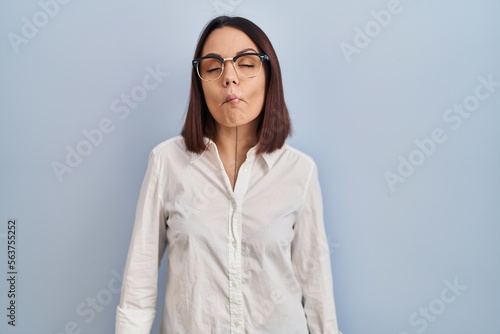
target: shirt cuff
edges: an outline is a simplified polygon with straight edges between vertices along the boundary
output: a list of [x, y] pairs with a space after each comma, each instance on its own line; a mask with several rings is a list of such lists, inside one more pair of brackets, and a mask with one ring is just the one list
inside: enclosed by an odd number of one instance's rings
[[151, 329], [155, 318], [156, 310], [144, 310], [128, 309], [124, 309], [119, 306], [118, 305], [116, 315], [116, 323], [115, 334], [150, 334]]

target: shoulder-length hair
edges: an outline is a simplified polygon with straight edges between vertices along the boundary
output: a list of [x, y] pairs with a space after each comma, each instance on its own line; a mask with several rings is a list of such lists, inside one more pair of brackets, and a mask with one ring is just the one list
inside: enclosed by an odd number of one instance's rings
[[[267, 35], [255, 24], [247, 19], [240, 17], [219, 16], [208, 23], [201, 34], [194, 54], [194, 58], [202, 57], [201, 52], [208, 37], [212, 31], [225, 27], [235, 28], [245, 33], [258, 47], [260, 51], [268, 55], [269, 61], [264, 62], [266, 74], [266, 92], [264, 105], [259, 117], [257, 132], [258, 137], [257, 154], [270, 153], [282, 147], [286, 139], [291, 133], [291, 120], [285, 102], [280, 66], [274, 49]], [[206, 147], [204, 136], [215, 141], [216, 133], [216, 123], [207, 106], [200, 79], [194, 68], [192, 70], [190, 96], [184, 125], [181, 133], [183, 137], [187, 150], [196, 153], [202, 153]]]

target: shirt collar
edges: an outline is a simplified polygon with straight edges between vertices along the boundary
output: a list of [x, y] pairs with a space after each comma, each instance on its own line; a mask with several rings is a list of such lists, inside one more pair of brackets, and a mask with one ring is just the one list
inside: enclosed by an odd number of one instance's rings
[[[266, 163], [270, 171], [271, 167], [272, 168], [278, 157], [278, 152], [281, 150], [279, 149], [271, 153], [265, 153], [261, 154], [262, 157]], [[216, 148], [216, 144], [210, 139], [205, 137], [204, 140], [207, 149], [202, 152], [198, 154], [198, 153], [191, 152], [191, 156], [190, 163], [194, 163], [212, 146]], [[253, 150], [254, 152], [256, 149], [256, 147], [252, 147], [249, 152]]]
[[206, 149], [200, 153], [190, 152], [191, 156], [190, 163], [193, 163], [197, 161], [209, 148], [209, 146], [215, 145], [215, 143], [213, 141], [206, 137], [203, 138], [205, 145]]
[[263, 153], [262, 156], [268, 166], [269, 170], [273, 167], [274, 164], [278, 157], [278, 155], [281, 149], [279, 149], [271, 153]]

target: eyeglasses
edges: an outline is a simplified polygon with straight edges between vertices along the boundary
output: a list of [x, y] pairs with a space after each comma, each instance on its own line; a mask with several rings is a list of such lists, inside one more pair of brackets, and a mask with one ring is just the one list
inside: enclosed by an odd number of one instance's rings
[[208, 55], [203, 57], [197, 58], [192, 61], [193, 66], [195, 67], [200, 78], [205, 81], [214, 81], [220, 78], [224, 70], [225, 61], [233, 60], [233, 62], [236, 73], [239, 78], [253, 78], [259, 75], [262, 68], [262, 64], [265, 59], [269, 61], [269, 57], [265, 54], [257, 53], [243, 53], [231, 58], [223, 58], [217, 55]]

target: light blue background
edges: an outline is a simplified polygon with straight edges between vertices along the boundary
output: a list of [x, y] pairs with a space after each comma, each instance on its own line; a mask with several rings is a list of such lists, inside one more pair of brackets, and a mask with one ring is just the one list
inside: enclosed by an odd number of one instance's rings
[[[6, 227], [8, 218], [18, 219], [18, 307], [16, 328], [6, 325], [7, 281], [0, 279], [0, 333], [59, 334], [73, 321], [82, 333], [112, 333], [118, 297], [115, 275], [123, 269], [132, 229], [136, 203], [150, 150], [159, 142], [180, 133], [188, 96], [192, 56], [199, 33], [208, 20], [221, 13], [245, 16], [261, 26], [273, 43], [281, 62], [286, 96], [295, 131], [289, 143], [311, 155], [318, 163], [325, 205], [325, 222], [331, 249], [339, 325], [343, 334], [431, 334], [500, 333], [499, 243], [500, 231], [500, 86], [456, 129], [442, 118], [446, 111], [475, 93], [480, 76], [500, 82], [500, 2], [495, 0], [462, 1], [401, 0], [398, 14], [392, 14], [390, 22], [371, 38], [369, 44], [347, 60], [341, 49], [342, 42], [354, 45], [356, 28], [375, 27], [372, 11], [385, 10], [392, 1], [266, 1], [258, 0], [174, 1], [73, 1], [59, 6], [35, 36], [14, 48], [9, 40], [9, 32], [22, 36], [23, 16], [30, 22], [42, 9], [37, 1], [2, 1], [0, 5], [0, 122], [1, 183], [0, 268], [6, 277]], [[85, 138], [81, 131], [95, 129], [102, 119], [109, 119], [114, 128], [71, 173], [64, 173], [60, 183], [51, 165], [55, 161], [64, 163], [67, 145], [74, 149]], [[434, 128], [441, 128], [447, 138], [406, 178], [391, 189], [383, 173], [397, 173], [400, 155], [407, 159], [418, 148], [414, 141], [429, 138]], [[112, 102], [142, 83], [149, 68], [169, 73], [124, 120], [111, 109]], [[446, 281], [463, 286], [457, 295], [446, 289]], [[434, 312], [432, 321], [419, 314], [427, 308]], [[95, 310], [87, 304], [97, 297]], [[159, 285], [163, 288], [166, 274], [162, 274]], [[443, 303], [442, 291], [449, 302]]]

